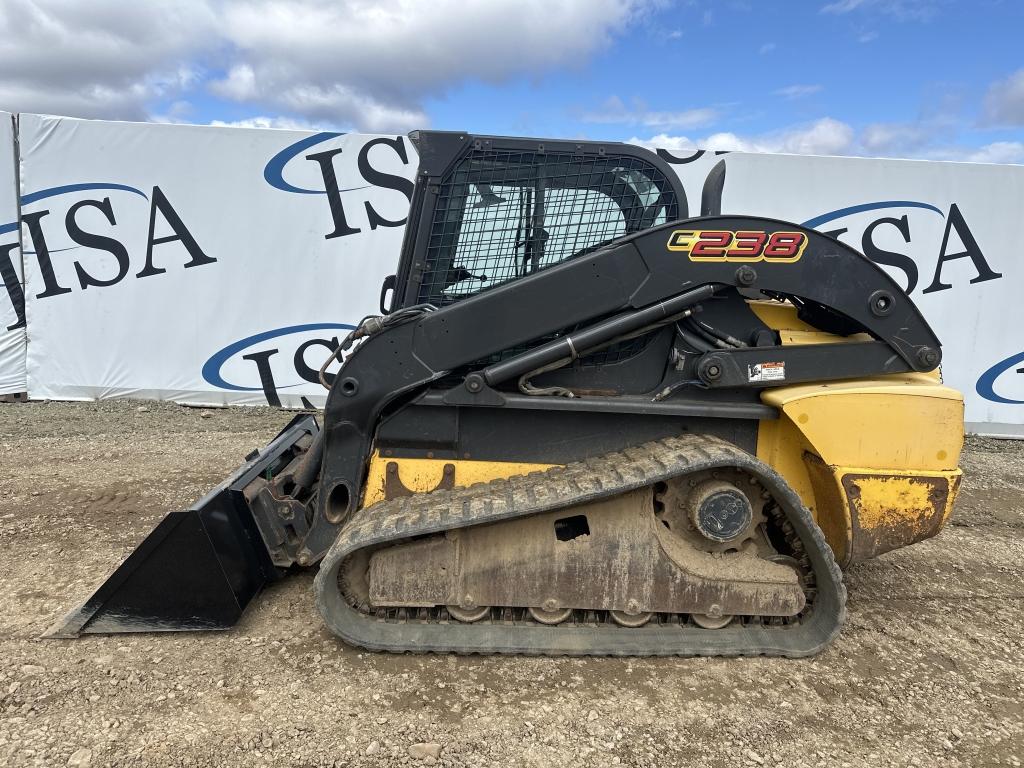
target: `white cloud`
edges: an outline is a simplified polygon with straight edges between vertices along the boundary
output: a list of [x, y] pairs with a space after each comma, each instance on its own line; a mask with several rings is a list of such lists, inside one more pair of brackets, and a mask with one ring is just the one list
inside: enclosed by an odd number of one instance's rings
[[794, 84], [774, 91], [774, 94], [789, 99], [799, 99], [819, 92], [823, 90], [823, 86], [818, 84]]
[[1024, 165], [1024, 142], [1010, 141], [997, 141], [978, 147], [972, 147], [959, 144], [937, 144], [923, 149], [911, 155], [904, 155], [917, 159], [979, 163], [1010, 164], [1019, 164]]
[[718, 111], [710, 107], [704, 107], [673, 111], [650, 111], [642, 100], [635, 100], [632, 106], [628, 106], [617, 96], [610, 96], [598, 111], [584, 112], [581, 116], [582, 122], [601, 124], [615, 124], [639, 126], [656, 130], [686, 130], [711, 124], [718, 116]]
[[306, 121], [283, 116], [270, 117], [266, 116], [256, 116], [234, 121], [228, 121], [214, 120], [210, 122], [210, 126], [221, 127], [235, 127], [265, 129], [307, 130], [320, 130], [326, 127]]
[[87, 4], [70, 0], [4, 0], [0, 5], [0, 107], [20, 111], [53, 112], [80, 116], [131, 119], [145, 119], [147, 101], [158, 96], [166, 97], [194, 85], [199, 71], [190, 63], [193, 56], [214, 42], [215, 17], [207, 3], [200, 0], [152, 0], [146, 3], [128, 3], [121, 0], [91, 0]]
[[760, 55], [765, 55], [770, 53], [776, 50], [777, 44], [773, 42], [766, 42], [760, 46], [759, 51]]
[[194, 106], [186, 100], [177, 100], [170, 104], [164, 112], [156, 114], [151, 114], [147, 117], [150, 121], [160, 123], [179, 123], [186, 122], [194, 115]]
[[696, 149], [821, 155], [849, 154], [854, 145], [854, 129], [847, 124], [831, 118], [822, 118], [812, 123], [794, 126], [780, 131], [754, 136], [741, 136], [731, 132], [720, 132], [695, 140], [682, 136], [660, 134], [647, 139], [632, 137], [628, 142], [651, 148], [663, 148], [673, 150]]
[[855, 11], [874, 12], [895, 18], [902, 21], [926, 21], [934, 16], [942, 5], [946, 5], [946, 0], [836, 0], [823, 6], [820, 11], [827, 14], [844, 15]]
[[864, 5], [864, 0], [840, 0], [837, 2], [830, 3], [822, 7], [821, 11], [824, 13], [830, 13], [841, 14], [850, 12]]
[[860, 139], [867, 153], [884, 155], [899, 154], [910, 155], [933, 141], [935, 134], [934, 128], [927, 123], [877, 123], [868, 125], [862, 130]]
[[911, 121], [868, 124], [861, 129], [859, 140], [864, 154], [881, 156], [927, 157], [929, 151], [948, 144], [954, 140], [963, 126], [962, 101], [957, 93], [947, 89], [936, 102], [923, 104], [919, 115]]
[[824, 155], [841, 154], [848, 150], [853, 141], [854, 131], [847, 123], [826, 117], [808, 124], [794, 127], [789, 129], [757, 138], [753, 143], [757, 151], [772, 151], [797, 154], [820, 154]]
[[986, 94], [983, 115], [983, 120], [990, 125], [1012, 126], [1017, 127], [1024, 126], [1024, 69], [1020, 69], [1006, 78], [992, 84]]
[[429, 119], [424, 111], [418, 108], [406, 108], [377, 99], [356, 89], [340, 84], [321, 86], [313, 84], [297, 84], [285, 90], [269, 101], [298, 114], [321, 120], [347, 123], [372, 132], [404, 132], [428, 125]]
[[1024, 142], [1010, 141], [1001, 141], [989, 144], [967, 154], [963, 159], [971, 162], [1024, 164]]
[[792, 126], [772, 133], [744, 136], [729, 132], [721, 132], [694, 139], [686, 136], [663, 133], [648, 138], [632, 137], [628, 142], [654, 149], [688, 152], [698, 149], [714, 151], [732, 151], [824, 155], [895, 157], [985, 163], [1024, 164], [1024, 141], [999, 141], [975, 148], [939, 142], [939, 135], [926, 124], [877, 124], [868, 126], [858, 133], [849, 124], [829, 118], [823, 118], [812, 123]]
[[696, 142], [687, 137], [662, 133], [646, 139], [634, 136], [626, 140], [626, 143], [637, 145], [650, 149], [664, 149], [672, 151], [685, 150], [691, 150], [703, 147], [703, 145], [698, 146]]
[[467, 3], [462, 0], [435, 0], [431, 3], [397, 0], [224, 0], [222, 19], [224, 36], [234, 47], [235, 66], [247, 66], [253, 72], [251, 100], [296, 112], [307, 118], [348, 122], [370, 130], [406, 130], [426, 123], [422, 99], [442, 94], [452, 85], [469, 79], [496, 83], [517, 75], [540, 75], [554, 67], [577, 66], [598, 51], [648, 7], [644, 0], [492, 0], [486, 3]]
[[251, 99], [256, 95], [255, 76], [254, 70], [247, 64], [237, 64], [230, 69], [226, 77], [211, 83], [210, 88], [214, 93], [238, 101], [245, 101]]
[[499, 0], [469, 3], [460, 0], [273, 0], [149, 0], [145, 3], [117, 0], [1, 0], [0, 13], [0, 109], [141, 120], [152, 116], [153, 105], [186, 97], [188, 92], [207, 87], [216, 95], [267, 112], [291, 112], [303, 119], [381, 131], [402, 131], [427, 124], [422, 103], [465, 81], [499, 82], [515, 76], [539, 76], [557, 67], [581, 66], [660, 0]]

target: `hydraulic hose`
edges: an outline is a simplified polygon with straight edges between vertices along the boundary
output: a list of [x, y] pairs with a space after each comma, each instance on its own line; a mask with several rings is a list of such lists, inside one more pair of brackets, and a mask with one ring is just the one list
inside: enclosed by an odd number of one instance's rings
[[355, 328], [344, 339], [337, 349], [333, 350], [319, 370], [318, 378], [321, 384], [325, 389], [330, 390], [332, 385], [326, 380], [326, 370], [343, 352], [347, 352], [357, 340], [373, 335], [387, 328], [407, 322], [428, 312], [436, 311], [436, 307], [431, 304], [420, 304], [397, 310], [387, 315], [369, 315], [364, 317]]
[[684, 310], [712, 296], [718, 286], [708, 284], [682, 293], [669, 299], [641, 309], [617, 315], [487, 367], [481, 371], [483, 380], [491, 386], [543, 367], [565, 357], [575, 359], [583, 351], [650, 324], [670, 319]]

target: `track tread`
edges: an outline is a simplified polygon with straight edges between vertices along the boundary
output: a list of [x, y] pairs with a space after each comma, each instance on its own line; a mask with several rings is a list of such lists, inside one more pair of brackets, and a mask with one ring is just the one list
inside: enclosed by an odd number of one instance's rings
[[[318, 608], [330, 629], [348, 642], [375, 650], [472, 653], [511, 653], [535, 655], [677, 655], [718, 656], [757, 655], [803, 657], [818, 653], [837, 635], [845, 617], [845, 589], [839, 569], [823, 535], [794, 492], [774, 470], [733, 445], [712, 436], [685, 434], [614, 452], [569, 465], [455, 489], [426, 493], [379, 503], [355, 512], [322, 562], [315, 589]], [[577, 505], [625, 492], [685, 473], [723, 466], [738, 466], [759, 476], [797, 532], [813, 567], [808, 582], [817, 592], [810, 615], [797, 624], [782, 627], [742, 621], [721, 630], [704, 630], [671, 622], [631, 629], [580, 621], [553, 627], [498, 620], [473, 624], [455, 624], [411, 619], [401, 623], [384, 622], [347, 604], [338, 586], [338, 573], [344, 560], [357, 550], [450, 529], [490, 523]]]

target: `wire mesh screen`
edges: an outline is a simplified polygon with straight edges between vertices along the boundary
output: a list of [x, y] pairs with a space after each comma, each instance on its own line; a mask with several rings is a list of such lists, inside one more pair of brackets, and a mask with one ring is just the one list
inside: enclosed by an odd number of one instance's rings
[[641, 158], [624, 155], [589, 155], [569, 153], [477, 149], [468, 154], [442, 181], [434, 213], [418, 301], [443, 306], [480, 291], [535, 272], [591, 250], [614, 239], [678, 218], [678, 206], [672, 186], [659, 169]]

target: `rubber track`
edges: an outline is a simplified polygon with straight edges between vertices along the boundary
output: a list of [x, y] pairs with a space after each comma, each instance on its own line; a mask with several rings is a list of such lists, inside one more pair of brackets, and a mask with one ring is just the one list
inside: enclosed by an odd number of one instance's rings
[[[382, 502], [356, 512], [325, 557], [315, 581], [316, 604], [329, 629], [347, 642], [373, 650], [458, 653], [504, 653], [534, 655], [740, 656], [745, 655], [804, 657], [820, 652], [838, 633], [845, 617], [845, 589], [839, 569], [821, 531], [785, 480], [767, 465], [729, 443], [710, 436], [690, 434], [672, 437], [545, 471]], [[721, 467], [739, 467], [757, 476], [781, 508], [804, 547], [816, 581], [817, 594], [809, 611], [798, 622], [786, 625], [735, 622], [724, 629], [709, 630], [689, 625], [652, 623], [635, 629], [610, 624], [566, 622], [552, 627], [529, 621], [484, 620], [473, 624], [420, 619], [386, 620], [364, 613], [348, 603], [339, 587], [339, 569], [347, 557], [358, 550], [463, 527], [498, 522], [594, 501], [686, 474]]]

